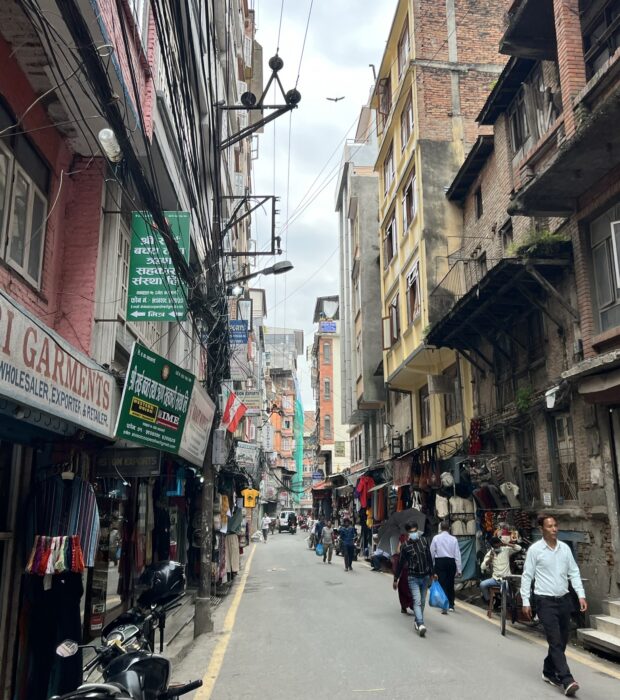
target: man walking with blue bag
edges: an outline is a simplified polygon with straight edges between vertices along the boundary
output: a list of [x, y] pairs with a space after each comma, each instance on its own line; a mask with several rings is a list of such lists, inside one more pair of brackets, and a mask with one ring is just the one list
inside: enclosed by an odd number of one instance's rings
[[433, 568], [433, 564], [429, 544], [426, 538], [420, 535], [417, 524], [413, 523], [405, 527], [409, 532], [409, 539], [402, 545], [398, 562], [394, 575], [393, 588], [397, 589], [400, 575], [403, 568], [407, 567], [409, 585], [413, 599], [415, 620], [414, 628], [418, 633], [420, 637], [424, 637], [427, 631], [424, 622], [424, 610], [428, 588]]

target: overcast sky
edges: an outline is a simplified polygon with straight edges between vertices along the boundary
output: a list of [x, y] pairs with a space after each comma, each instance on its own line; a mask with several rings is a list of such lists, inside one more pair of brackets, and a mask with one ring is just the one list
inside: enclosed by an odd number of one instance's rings
[[[259, 158], [254, 164], [254, 193], [280, 196], [277, 228], [282, 229], [282, 245], [286, 252], [277, 259], [292, 261], [295, 269], [279, 277], [260, 276], [253, 285], [265, 288], [268, 308], [267, 325], [303, 329], [305, 346], [312, 343], [314, 328], [312, 321], [316, 297], [338, 294], [338, 226], [334, 209], [336, 178], [346, 138], [353, 138], [360, 109], [367, 101], [373, 82], [371, 63], [379, 67], [397, 0], [314, 0], [298, 85], [303, 99], [297, 109], [266, 126], [259, 138]], [[311, 0], [284, 0], [278, 53], [285, 63], [280, 75], [285, 91], [295, 86]], [[257, 18], [257, 40], [264, 48], [265, 84], [270, 74], [267, 62], [276, 52], [282, 0], [253, 0]], [[300, 358], [299, 376], [306, 411], [314, 407], [306, 358]], [[259, 215], [254, 224], [259, 250], [268, 246], [267, 220]], [[257, 270], [273, 263], [273, 258], [259, 257]], [[326, 97], [345, 97], [337, 102], [328, 101]], [[290, 168], [289, 163], [289, 125], [290, 129]]]

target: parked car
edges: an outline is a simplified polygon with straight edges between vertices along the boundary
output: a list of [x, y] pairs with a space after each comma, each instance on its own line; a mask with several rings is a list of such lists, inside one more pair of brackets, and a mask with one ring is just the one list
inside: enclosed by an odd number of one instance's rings
[[295, 511], [291, 510], [284, 510], [279, 514], [278, 519], [278, 531], [281, 532], [284, 530], [288, 531], [289, 529], [288, 519], [291, 514], [295, 515]]

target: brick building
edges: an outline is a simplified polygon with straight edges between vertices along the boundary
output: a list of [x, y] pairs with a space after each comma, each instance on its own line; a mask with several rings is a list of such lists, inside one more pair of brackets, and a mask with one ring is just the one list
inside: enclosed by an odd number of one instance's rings
[[471, 360], [474, 386], [474, 413], [483, 420], [483, 442], [500, 470], [521, 486], [522, 505], [533, 510], [543, 507], [558, 516], [563, 538], [571, 544], [586, 577], [594, 612], [600, 611], [600, 600], [619, 591], [620, 567], [615, 553], [620, 545], [619, 521], [618, 422], [618, 347], [617, 288], [620, 284], [616, 234], [619, 159], [617, 151], [618, 84], [616, 68], [619, 58], [613, 19], [620, 8], [620, 2], [523, 1], [512, 3], [499, 50], [511, 57], [477, 117], [481, 127], [493, 127], [493, 135], [480, 135], [447, 193], [448, 199], [460, 204], [464, 223], [461, 247], [452, 267], [433, 293], [442, 314], [429, 335], [429, 343], [458, 349]]
[[[380, 277], [383, 325], [383, 375], [392, 396], [388, 405], [389, 445], [396, 438], [410, 450], [447, 440], [456, 445], [462, 440], [465, 420], [472, 413], [466, 363], [460, 368], [459, 357], [449, 350], [432, 348], [425, 343], [426, 330], [436, 317], [430, 293], [448, 269], [450, 257], [458, 248], [461, 226], [458, 210], [443, 195], [477, 136], [475, 120], [481, 102], [500, 72], [505, 59], [497, 54], [496, 45], [501, 35], [504, 7], [498, 2], [446, 2], [400, 0], [398, 4], [379, 71], [373, 105], [377, 111], [378, 156], [374, 167], [379, 174]], [[464, 400], [460, 401], [460, 385], [465, 388]]]

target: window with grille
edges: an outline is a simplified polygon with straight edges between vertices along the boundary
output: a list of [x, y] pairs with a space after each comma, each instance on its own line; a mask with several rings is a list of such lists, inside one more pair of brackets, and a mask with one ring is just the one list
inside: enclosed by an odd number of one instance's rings
[[399, 79], [401, 78], [407, 68], [410, 49], [409, 27], [408, 20], [406, 16], [403, 29], [398, 44], [398, 69]]
[[557, 494], [560, 504], [567, 501], [578, 501], [578, 476], [571, 416], [567, 413], [553, 415], [553, 421], [555, 444], [555, 459], [557, 467]]
[[332, 425], [331, 418], [328, 414], [324, 418], [324, 437], [327, 438], [331, 438], [332, 436]]
[[584, 8], [582, 16], [584, 54], [587, 77], [591, 78], [613, 55], [620, 45], [620, 0], [607, 0], [606, 2], [590, 3], [582, 3], [582, 5], [589, 4], [590, 8]]
[[413, 107], [411, 94], [409, 94], [404, 107], [401, 113], [400, 120], [401, 150], [405, 149], [413, 131]]
[[536, 504], [540, 501], [540, 493], [538, 469], [536, 457], [535, 442], [533, 427], [531, 425], [527, 425], [520, 431], [516, 433], [516, 437], [519, 451], [520, 463], [520, 474], [521, 502], [526, 507], [530, 507]]
[[425, 385], [419, 389], [419, 403], [420, 421], [421, 437], [427, 437], [432, 433], [431, 414], [431, 398], [429, 394], [428, 385]]
[[331, 399], [331, 384], [330, 379], [326, 378], [324, 381], [324, 398], [327, 400]]

